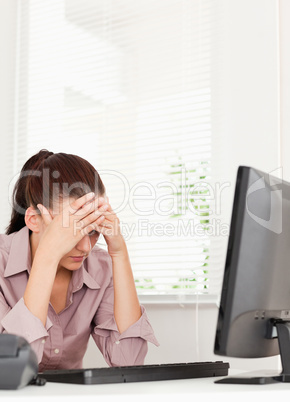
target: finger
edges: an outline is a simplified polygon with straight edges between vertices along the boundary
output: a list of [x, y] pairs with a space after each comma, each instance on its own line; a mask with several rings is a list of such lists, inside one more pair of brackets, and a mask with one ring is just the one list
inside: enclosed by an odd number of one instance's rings
[[106, 216], [104, 220], [102, 221], [101, 225], [107, 227], [116, 228], [120, 226], [120, 221], [118, 219], [110, 220], [109, 220], [107, 216]]
[[88, 225], [98, 221], [101, 216], [103, 216], [104, 219], [106, 214], [107, 205], [106, 204], [104, 205], [98, 209], [88, 214], [81, 219], [79, 221], [80, 225], [82, 228], [88, 226]]
[[104, 197], [105, 203], [109, 205], [109, 209], [113, 209], [112, 208], [110, 204], [109, 197], [106, 195], [102, 196]]
[[50, 213], [46, 207], [45, 207], [41, 204], [37, 204], [37, 208], [38, 208], [40, 212], [44, 222], [46, 225], [50, 224], [53, 218], [52, 217]]
[[88, 234], [93, 230], [95, 230], [99, 232], [98, 227], [99, 227], [98, 225], [102, 223], [102, 222], [105, 218], [104, 216], [100, 216], [95, 222], [89, 224], [81, 229], [81, 235], [84, 236]]
[[96, 206], [97, 206], [97, 207], [102, 205], [106, 203], [106, 202], [105, 198], [101, 197], [97, 197], [95, 198], [94, 198], [90, 200], [86, 203], [84, 204], [82, 208], [89, 204], [93, 204], [92, 203]]
[[74, 213], [75, 216], [79, 216], [81, 219], [90, 213], [97, 211], [100, 206], [104, 206], [104, 199], [102, 198], [95, 198], [91, 200], [90, 200], [83, 205], [79, 210]]
[[111, 220], [114, 220], [115, 218], [119, 219], [118, 218], [116, 214], [112, 208], [112, 207], [109, 203], [108, 198], [106, 204], [107, 205], [108, 205], [107, 211], [108, 215], [109, 217], [110, 215]]
[[102, 215], [106, 213], [108, 206], [105, 204], [98, 208], [98, 204], [97, 201], [95, 205], [87, 206], [80, 210], [80, 211], [76, 214], [72, 216], [78, 216], [80, 221], [84, 221], [83, 223], [85, 226], [90, 223], [91, 223], [97, 219]]
[[119, 221], [115, 220], [113, 222], [106, 219], [106, 218], [99, 222], [98, 222], [96, 231], [97, 230], [99, 230], [99, 228], [109, 231], [109, 232], [106, 233], [109, 234], [113, 235], [119, 233], [120, 229]]
[[106, 219], [106, 220], [112, 224], [113, 223], [117, 220], [119, 221], [115, 214], [109, 210], [107, 209], [106, 211], [102, 212], [100, 212], [100, 215], [103, 215]]
[[109, 200], [107, 200], [106, 203], [109, 207], [108, 208], [109, 211], [114, 212], [109, 202]]
[[109, 203], [109, 198], [106, 196], [103, 197], [102, 197], [99, 199], [103, 201], [101, 203], [100, 201], [99, 207], [104, 206], [102, 205], [107, 205], [107, 206], [106, 210], [111, 212], [112, 215], [112, 213], [115, 214], [110, 204]]
[[75, 200], [67, 206], [67, 208], [71, 213], [75, 213], [88, 202], [93, 200], [95, 196], [95, 193], [91, 192], [92, 193], [88, 193], [81, 197]]
[[91, 231], [89, 230], [95, 230], [101, 234], [105, 234], [105, 232], [107, 229], [101, 225], [102, 222], [101, 222], [98, 224], [94, 224], [94, 226], [90, 225], [89, 224], [88, 229], [90, 226], [90, 229], [89, 228], [88, 233]]
[[104, 215], [108, 214], [109, 205], [106, 203], [104, 203], [100, 205], [99, 204], [98, 209], [96, 209], [94, 213], [96, 214], [94, 215], [100, 215], [104, 214]]
[[107, 224], [104, 222], [102, 222], [97, 225], [96, 226], [95, 230], [96, 230], [101, 234], [104, 236], [114, 236], [112, 235], [116, 234], [120, 232], [116, 232], [114, 226], [113, 228], [112, 224]]

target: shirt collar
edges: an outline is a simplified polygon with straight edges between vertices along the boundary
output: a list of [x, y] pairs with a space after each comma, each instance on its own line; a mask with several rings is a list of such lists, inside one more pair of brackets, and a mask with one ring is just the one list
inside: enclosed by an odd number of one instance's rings
[[17, 232], [10, 235], [13, 236], [7, 262], [4, 276], [7, 277], [17, 274], [26, 270], [30, 273], [31, 267], [31, 251], [29, 237], [29, 230], [27, 225]]
[[98, 289], [101, 287], [95, 279], [88, 273], [87, 269], [88, 263], [88, 258], [90, 257], [87, 257], [79, 269], [73, 272], [72, 279], [72, 292], [75, 292], [81, 289], [84, 284], [89, 288], [92, 289]]
[[[10, 236], [13, 236], [12, 240], [9, 254], [6, 266], [4, 277], [8, 277], [17, 274], [26, 270], [30, 273], [31, 267], [31, 250], [29, 238], [29, 228], [26, 226], [17, 232]], [[98, 289], [101, 287], [95, 279], [88, 273], [87, 269], [89, 262], [88, 263], [89, 256], [83, 263], [79, 269], [73, 272], [72, 281], [72, 286], [73, 292], [79, 290], [85, 284], [88, 288], [93, 289]]]

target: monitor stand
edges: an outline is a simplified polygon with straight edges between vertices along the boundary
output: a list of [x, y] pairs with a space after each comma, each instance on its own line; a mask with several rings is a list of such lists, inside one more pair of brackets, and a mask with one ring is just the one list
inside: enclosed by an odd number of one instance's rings
[[290, 321], [275, 320], [273, 325], [275, 325], [277, 329], [278, 339], [281, 358], [282, 367], [282, 371], [279, 375], [269, 376], [254, 376], [250, 377], [248, 373], [248, 375], [237, 377], [239, 376], [228, 377], [215, 381], [215, 383], [232, 384], [267, 384], [281, 382], [290, 382]]

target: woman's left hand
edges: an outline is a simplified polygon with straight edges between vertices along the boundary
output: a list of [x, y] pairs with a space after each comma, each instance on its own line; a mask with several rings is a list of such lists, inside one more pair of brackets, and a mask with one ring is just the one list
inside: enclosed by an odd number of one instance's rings
[[112, 260], [112, 272], [114, 292], [114, 316], [119, 332], [122, 333], [141, 318], [142, 313], [138, 298], [128, 252], [125, 241], [121, 233], [120, 222], [116, 214], [109, 203], [108, 197], [107, 196], [103, 204], [108, 206], [107, 210], [102, 213], [103, 218], [101, 222], [95, 223], [94, 221], [94, 225], [99, 232], [103, 234], [108, 247], [108, 252]]
[[104, 237], [108, 247], [108, 252], [111, 257], [115, 257], [122, 254], [122, 253], [126, 252], [126, 245], [120, 229], [120, 221], [116, 214], [109, 203], [108, 197], [106, 197], [105, 205], [108, 205], [107, 211], [102, 213], [104, 217], [101, 223], [95, 225], [97, 231], [101, 233]]

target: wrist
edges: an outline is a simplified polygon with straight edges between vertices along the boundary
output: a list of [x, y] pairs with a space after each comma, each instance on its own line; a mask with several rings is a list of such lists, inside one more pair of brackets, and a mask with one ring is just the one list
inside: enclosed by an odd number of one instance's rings
[[126, 244], [124, 239], [122, 235], [120, 235], [117, 237], [119, 238], [111, 239], [111, 241], [107, 243], [108, 245], [108, 252], [110, 255], [112, 259], [117, 258], [123, 258], [128, 256], [128, 253]]
[[40, 261], [50, 265], [56, 265], [57, 268], [59, 262], [61, 258], [56, 254], [58, 253], [52, 253], [48, 248], [42, 247], [38, 247], [36, 250], [33, 260], [33, 262], [36, 261]]
[[113, 263], [117, 261], [120, 262], [129, 262], [129, 256], [127, 250], [123, 250], [125, 251], [120, 251], [115, 253], [111, 253], [110, 255]]

